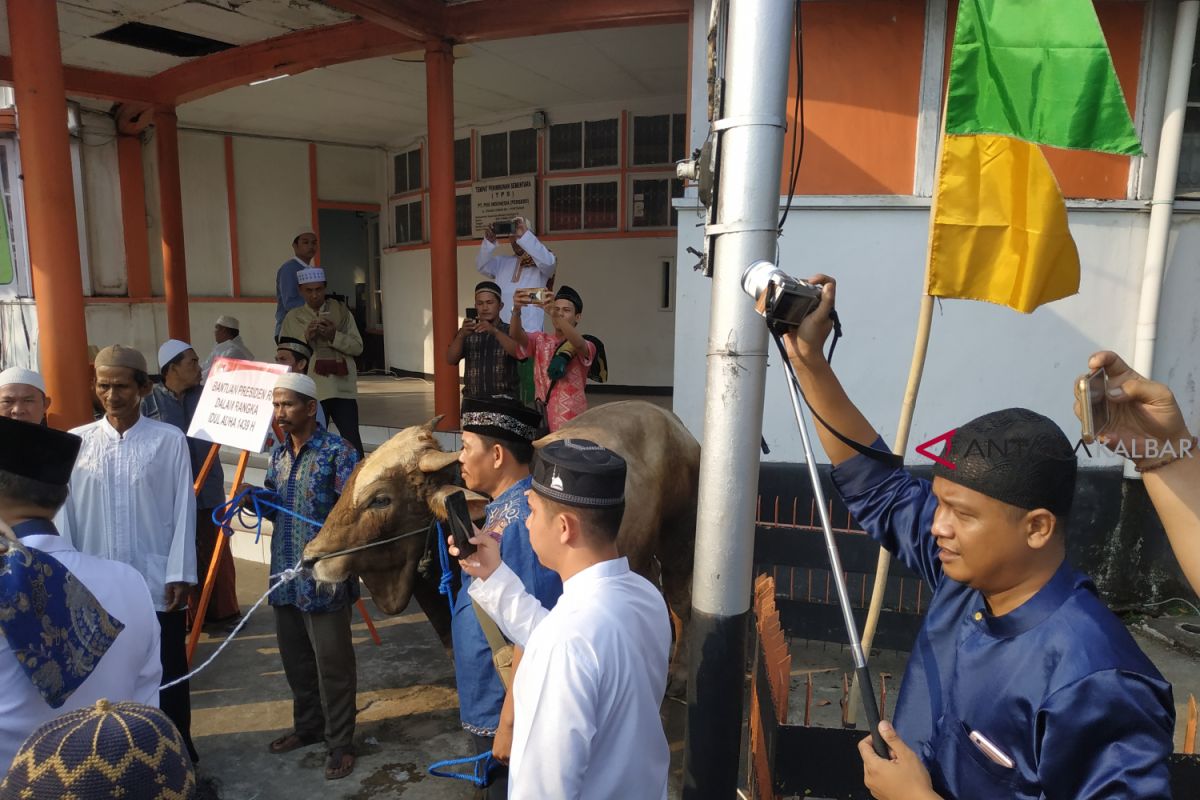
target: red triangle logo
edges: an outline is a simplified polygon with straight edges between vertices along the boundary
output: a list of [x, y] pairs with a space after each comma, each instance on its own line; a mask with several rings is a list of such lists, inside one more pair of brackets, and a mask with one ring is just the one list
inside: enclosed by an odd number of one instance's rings
[[915, 447], [916, 452], [952, 470], [956, 468], [954, 464], [929, 451], [932, 446], [944, 441], [950, 446], [957, 429], [953, 429], [932, 439], [920, 444]]

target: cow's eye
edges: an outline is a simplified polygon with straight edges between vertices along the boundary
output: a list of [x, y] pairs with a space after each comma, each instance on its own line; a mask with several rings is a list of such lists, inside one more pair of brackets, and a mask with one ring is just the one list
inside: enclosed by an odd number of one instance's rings
[[385, 495], [376, 495], [369, 503], [368, 508], [375, 509], [384, 508], [390, 506], [392, 501], [390, 497]]

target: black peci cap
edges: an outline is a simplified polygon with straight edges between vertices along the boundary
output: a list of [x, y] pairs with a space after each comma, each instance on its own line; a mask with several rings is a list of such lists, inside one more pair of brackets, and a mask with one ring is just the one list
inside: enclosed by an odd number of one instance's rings
[[623, 503], [627, 468], [625, 460], [619, 455], [591, 441], [580, 439], [565, 439], [552, 442], [539, 449], [535, 457], [532, 470], [532, 489], [542, 496], [565, 505], [588, 508], [612, 507]]
[[55, 486], [66, 486], [69, 482], [82, 441], [78, 436], [36, 424], [0, 417], [0, 440], [5, 443], [0, 449], [0, 470]]

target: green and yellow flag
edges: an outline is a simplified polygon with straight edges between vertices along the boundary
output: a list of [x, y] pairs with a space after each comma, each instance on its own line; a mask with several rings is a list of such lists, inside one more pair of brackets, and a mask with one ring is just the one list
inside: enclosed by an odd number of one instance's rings
[[961, 0], [952, 50], [945, 126], [931, 228], [927, 293], [934, 296], [980, 300], [1006, 305], [1026, 313], [1043, 304], [1078, 292], [1080, 261], [1069, 231], [1063, 197], [1038, 144], [1135, 156], [1142, 152], [1091, 0]]

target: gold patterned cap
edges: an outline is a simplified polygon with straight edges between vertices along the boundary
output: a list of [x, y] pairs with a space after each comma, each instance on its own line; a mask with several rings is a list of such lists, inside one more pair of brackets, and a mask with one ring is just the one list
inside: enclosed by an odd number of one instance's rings
[[136, 703], [101, 700], [92, 706], [70, 712], [47, 722], [33, 732], [20, 748], [0, 789], [0, 800], [47, 800], [63, 798], [121, 798], [125, 800], [193, 800], [196, 796], [195, 773], [181, 737], [171, 721], [159, 709]]

